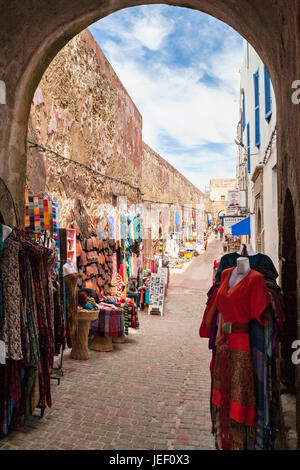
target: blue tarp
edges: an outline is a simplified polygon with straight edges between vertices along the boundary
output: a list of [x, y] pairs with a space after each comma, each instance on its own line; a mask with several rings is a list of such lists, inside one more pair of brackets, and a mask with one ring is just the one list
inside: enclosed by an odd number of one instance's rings
[[243, 220], [231, 226], [232, 234], [233, 235], [239, 236], [242, 235], [250, 235], [250, 216]]

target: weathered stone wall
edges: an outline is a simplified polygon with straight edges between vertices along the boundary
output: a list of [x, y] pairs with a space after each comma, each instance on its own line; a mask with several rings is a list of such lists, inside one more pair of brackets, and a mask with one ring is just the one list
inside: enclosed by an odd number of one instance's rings
[[157, 202], [178, 204], [180, 205], [191, 204], [195, 209], [198, 204], [204, 203], [204, 194], [197, 188], [178, 171], [151, 148], [147, 144], [143, 143], [142, 172], [142, 190], [143, 194], [142, 199]]
[[[134, 187], [140, 186], [142, 170], [142, 117], [89, 31], [85, 30], [71, 41], [67, 45], [55, 58], [44, 75], [35, 93], [31, 109], [28, 131], [28, 139], [53, 150], [65, 157], [72, 159], [101, 173], [127, 182]], [[48, 152], [43, 152], [28, 145], [28, 155], [27, 174], [30, 187], [35, 191], [44, 191], [60, 200], [60, 223], [64, 226], [69, 222], [71, 211], [77, 206], [78, 198], [89, 216], [96, 216], [100, 203], [112, 204], [112, 195], [126, 195], [130, 203], [138, 200], [139, 194], [137, 190], [129, 186], [101, 177], [84, 167], [64, 160]]]

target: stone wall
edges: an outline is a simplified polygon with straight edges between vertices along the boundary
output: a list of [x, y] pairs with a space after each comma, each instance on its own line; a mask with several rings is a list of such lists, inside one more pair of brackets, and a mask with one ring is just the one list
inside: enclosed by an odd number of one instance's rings
[[[82, 165], [71, 163], [48, 152], [43, 152], [38, 149], [28, 145], [28, 156], [27, 173], [29, 184], [33, 191], [41, 191], [57, 197], [60, 202], [60, 223], [64, 226], [69, 223], [72, 211], [76, 211], [77, 206], [83, 207], [89, 216], [97, 216], [99, 204], [112, 204], [112, 195], [127, 195], [129, 203], [138, 200], [139, 192], [132, 187], [137, 187], [141, 184], [142, 164], [142, 117], [125, 89], [89, 31], [85, 30], [71, 41], [67, 45], [55, 58], [44, 75], [36, 90], [31, 108], [28, 130], [28, 139], [52, 150], [67, 158], [75, 160]], [[85, 167], [90, 167], [97, 172], [125, 181], [132, 186], [125, 185], [100, 176]]]
[[186, 205], [190, 204], [196, 208], [196, 205], [203, 203], [204, 198], [204, 194], [197, 188], [178, 171], [151, 148], [147, 144], [143, 143], [142, 172], [142, 190], [143, 194], [142, 199], [156, 202], [171, 203], [182, 205]]

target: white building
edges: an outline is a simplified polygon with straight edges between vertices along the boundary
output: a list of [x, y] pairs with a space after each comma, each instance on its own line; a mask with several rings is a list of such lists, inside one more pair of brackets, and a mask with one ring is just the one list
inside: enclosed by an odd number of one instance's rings
[[243, 48], [243, 60], [240, 72], [240, 86], [241, 90], [240, 101], [240, 121], [238, 127], [237, 137], [241, 144], [238, 148], [237, 167], [237, 177], [239, 188], [246, 191], [246, 203], [250, 212], [251, 222], [251, 244], [256, 251], [266, 253], [278, 269], [278, 227], [276, 145], [276, 103], [273, 88], [266, 68], [260, 58], [250, 44], [244, 39]]

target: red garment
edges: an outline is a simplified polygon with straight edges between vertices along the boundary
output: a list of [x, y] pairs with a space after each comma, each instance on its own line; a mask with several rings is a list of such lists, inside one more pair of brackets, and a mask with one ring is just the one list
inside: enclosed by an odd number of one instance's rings
[[218, 260], [214, 260], [213, 275], [213, 282], [217, 282], [216, 281], [215, 275], [217, 270], [220, 263], [220, 259]]
[[252, 319], [257, 319], [262, 325], [261, 315], [270, 303], [270, 299], [264, 277], [261, 273], [251, 269], [247, 275], [235, 286], [228, 292], [230, 288], [229, 284], [229, 280], [234, 267], [223, 271], [221, 277], [221, 284], [219, 287], [216, 301], [218, 310], [222, 312], [224, 322], [233, 322], [248, 323]]
[[[234, 267], [222, 271], [221, 282], [216, 299], [217, 308], [220, 313], [219, 329], [217, 343], [213, 387], [213, 393], [212, 404], [221, 407], [220, 412], [224, 412], [222, 407], [225, 402], [229, 407], [228, 414], [230, 419], [249, 426], [255, 426], [255, 418], [256, 406], [253, 369], [251, 357], [249, 337], [249, 333], [229, 333], [225, 334], [220, 332], [223, 322], [237, 322], [248, 325], [251, 319], [255, 319], [263, 324], [261, 316], [270, 304], [270, 298], [263, 275], [256, 271], [252, 270], [229, 292], [229, 280]], [[229, 347], [227, 361], [225, 364], [223, 355], [224, 345], [227, 340]]]
[[216, 313], [216, 298], [218, 290], [217, 286], [211, 295], [210, 299], [207, 303], [203, 318], [200, 325], [199, 332], [199, 336], [203, 338], [208, 338], [210, 337], [211, 325], [213, 318]]

